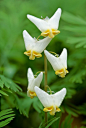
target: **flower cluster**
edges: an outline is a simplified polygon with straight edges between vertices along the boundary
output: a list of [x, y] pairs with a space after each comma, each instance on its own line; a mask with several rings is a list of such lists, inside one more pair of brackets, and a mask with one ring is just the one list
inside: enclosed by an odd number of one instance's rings
[[[55, 71], [55, 74], [63, 78], [68, 73], [67, 68], [67, 51], [65, 47], [59, 57], [56, 54], [55, 56], [46, 50], [45, 49], [48, 45], [54, 36], [60, 33], [59, 29], [58, 31], [59, 22], [61, 14], [61, 10], [62, 9], [58, 8], [54, 15], [49, 19], [47, 16], [45, 19], [40, 19], [28, 14], [27, 17], [30, 21], [34, 23], [41, 32], [41, 35], [39, 35], [44, 37], [44, 38], [40, 40], [36, 39], [37, 38], [32, 38], [26, 30], [23, 31], [23, 36], [25, 44], [26, 50], [24, 53], [25, 55], [29, 56], [29, 59], [32, 60], [34, 60], [36, 56], [37, 58], [42, 57], [42, 54], [41, 54], [44, 50], [44, 55], [45, 53], [46, 57], [52, 66]], [[43, 77], [43, 72], [39, 72], [41, 73], [36, 77], [34, 76], [32, 71], [30, 67], [28, 70], [27, 78], [28, 76], [28, 82], [29, 82], [27, 90], [27, 94], [30, 98], [34, 98], [34, 96], [38, 96], [39, 100], [40, 100], [44, 107], [43, 111], [47, 112], [49, 111], [51, 115], [54, 115], [55, 113], [60, 111], [60, 108], [59, 108], [66, 94], [66, 88], [61, 89], [60, 91], [54, 94], [50, 94], [50, 95], [46, 92], [39, 88]]]

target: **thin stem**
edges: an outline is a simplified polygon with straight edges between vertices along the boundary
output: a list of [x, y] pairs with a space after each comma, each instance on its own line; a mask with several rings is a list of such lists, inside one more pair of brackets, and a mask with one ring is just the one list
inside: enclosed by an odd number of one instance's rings
[[44, 71], [40, 71], [36, 72], [37, 73], [33, 76], [36, 77], [37, 77], [37, 74], [42, 72], [45, 73]]
[[40, 34], [37, 38], [37, 40], [38, 40], [41, 35]]
[[52, 93], [52, 92], [49, 86], [47, 84], [47, 88], [50, 90], [46, 92], [50, 92], [51, 95]]
[[[45, 72], [44, 83], [44, 89], [46, 93], [47, 91], [47, 59], [44, 53], [44, 68]], [[48, 118], [47, 113], [48, 112], [45, 112], [45, 121], [47, 127]]]
[[[0, 112], [1, 110], [1, 95], [0, 97]], [[1, 86], [0, 89], [1, 91]]]
[[56, 53], [51, 51], [48, 52], [55, 54], [56, 57], [58, 57], [60, 56]]

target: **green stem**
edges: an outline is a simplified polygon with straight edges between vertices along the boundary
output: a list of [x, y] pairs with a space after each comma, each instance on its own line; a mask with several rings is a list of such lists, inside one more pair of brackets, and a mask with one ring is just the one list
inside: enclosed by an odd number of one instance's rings
[[[0, 112], [1, 110], [1, 95], [0, 97]], [[1, 90], [1, 86], [0, 88]]]
[[50, 94], [52, 94], [52, 92], [49, 86], [47, 85], [48, 90], [49, 89]]
[[42, 72], [45, 73], [44, 71], [40, 71], [36, 72], [37, 73], [33, 76], [36, 78], [38, 73]]
[[56, 57], [58, 57], [60, 56], [56, 53], [51, 51], [48, 52], [55, 54]]
[[38, 40], [41, 35], [40, 34], [37, 38], [37, 40]]
[[[45, 72], [44, 83], [44, 89], [46, 93], [47, 91], [47, 59], [44, 53], [44, 68]], [[45, 121], [47, 127], [48, 118], [47, 113], [48, 112], [45, 112]]]

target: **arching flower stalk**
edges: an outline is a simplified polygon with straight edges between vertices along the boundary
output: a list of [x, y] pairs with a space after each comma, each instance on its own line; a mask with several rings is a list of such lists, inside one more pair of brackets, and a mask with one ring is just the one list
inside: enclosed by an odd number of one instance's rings
[[41, 32], [41, 36], [45, 36], [43, 37], [50, 36], [48, 37], [52, 38], [56, 35], [60, 33], [60, 32], [61, 31], [57, 30], [59, 25], [59, 22], [61, 14], [61, 10], [62, 9], [58, 8], [54, 15], [49, 19], [47, 16], [45, 19], [40, 19], [28, 14], [27, 17], [27, 18], [35, 24], [42, 33]]
[[28, 79], [29, 84], [28, 82], [27, 95], [31, 98], [35, 98], [33, 97], [37, 95], [36, 94], [34, 88], [36, 86], [40, 87], [40, 84], [42, 80], [43, 76], [43, 72], [42, 72], [35, 78], [31, 69], [30, 67], [28, 70], [28, 71], [27, 75]]
[[[35, 24], [41, 32], [41, 35], [36, 39], [31, 37], [27, 32], [25, 29], [23, 32], [23, 36], [25, 44], [26, 50], [27, 51], [23, 53], [28, 56], [29, 56], [29, 59], [32, 60], [34, 60], [36, 56], [37, 58], [42, 57], [42, 54], [40, 54], [44, 51], [45, 55], [44, 56], [44, 67], [45, 73], [44, 92], [43, 90], [39, 88], [42, 80], [43, 74], [43, 72], [42, 72], [36, 77], [34, 76], [32, 71], [30, 67], [28, 70], [28, 75], [27, 73], [28, 79], [29, 84], [28, 82], [27, 94], [30, 98], [34, 98], [34, 96], [38, 96], [39, 100], [40, 100], [44, 107], [43, 111], [45, 112], [45, 123], [47, 127], [48, 119], [46, 111], [50, 113], [50, 115], [55, 115], [56, 112], [60, 112], [61, 111], [60, 108], [59, 108], [66, 94], [66, 88], [61, 89], [60, 91], [54, 94], [51, 94], [52, 92], [50, 88], [49, 87], [50, 92], [50, 96], [47, 92], [47, 59], [51, 64], [54, 70], [55, 70], [55, 74], [58, 75], [63, 78], [68, 73], [67, 68], [67, 52], [66, 48], [64, 48], [60, 56], [59, 56], [53, 52], [51, 53], [55, 54], [55, 56], [50, 53], [46, 50], [43, 49], [45, 49], [51, 40], [54, 36], [60, 33], [59, 29], [58, 31], [60, 17], [61, 15], [61, 10], [59, 7], [56, 12], [54, 14], [50, 19], [47, 17], [44, 19], [40, 19], [34, 16], [28, 14], [27, 17], [27, 18]], [[41, 36], [46, 37], [46, 38], [39, 40], [38, 39]]]

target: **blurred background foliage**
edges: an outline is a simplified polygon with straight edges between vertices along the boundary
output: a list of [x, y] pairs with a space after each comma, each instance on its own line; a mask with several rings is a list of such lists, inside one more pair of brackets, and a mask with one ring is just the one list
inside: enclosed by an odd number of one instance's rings
[[[31, 100], [26, 94], [28, 82], [27, 79], [27, 70], [30, 66], [35, 74], [38, 71], [44, 70], [44, 62], [43, 57], [33, 61], [29, 60], [29, 58], [23, 54], [25, 50], [25, 48], [22, 34], [23, 30], [27, 30], [30, 35], [37, 38], [40, 34], [40, 31], [36, 27], [36, 26], [27, 19], [27, 14], [30, 14], [40, 18], [42, 16], [44, 19], [46, 16], [51, 17], [59, 7], [62, 9], [62, 13], [59, 26], [61, 33], [53, 38], [49, 45], [48, 44], [47, 50], [56, 52], [56, 53], [60, 54], [63, 48], [67, 48], [68, 52], [68, 65], [69, 75], [68, 73], [64, 79], [60, 78], [56, 76], [49, 62], [48, 63], [48, 85], [56, 92], [66, 86], [67, 94], [62, 104], [61, 109], [61, 113], [56, 113], [56, 117], [60, 117], [58, 120], [54, 119], [50, 127], [51, 128], [57, 128], [59, 125], [59, 128], [85, 128], [86, 124], [86, 66], [86, 0], [71, 0], [73, 1], [67, 0], [14, 0], [0, 0], [0, 88], [1, 88], [0, 92], [1, 96], [0, 97], [1, 107], [0, 120], [2, 123], [0, 127], [11, 128], [34, 128], [43, 127], [41, 123], [44, 117], [44, 112], [42, 111], [43, 107], [39, 101], [37, 97]], [[44, 81], [43, 79], [41, 86], [43, 89]], [[54, 118], [48, 115], [49, 119]], [[9, 125], [8, 123], [11, 121]]]

